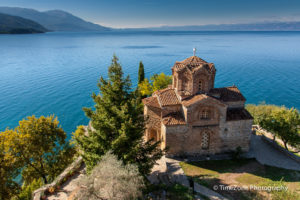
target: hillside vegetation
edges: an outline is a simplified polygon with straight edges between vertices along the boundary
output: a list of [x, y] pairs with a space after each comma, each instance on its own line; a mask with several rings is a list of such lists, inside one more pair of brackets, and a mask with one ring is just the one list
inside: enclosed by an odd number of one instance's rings
[[13, 16], [5, 14], [0, 13], [0, 34], [16, 34], [35, 33], [43, 33], [49, 31], [41, 25], [31, 20], [26, 19], [21, 17]]

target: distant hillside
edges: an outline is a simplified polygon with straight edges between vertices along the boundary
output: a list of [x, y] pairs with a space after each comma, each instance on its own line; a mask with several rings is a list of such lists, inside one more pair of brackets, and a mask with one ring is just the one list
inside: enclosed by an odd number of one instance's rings
[[0, 34], [16, 34], [35, 33], [43, 33], [47, 31], [49, 31], [48, 30], [39, 24], [31, 20], [25, 19], [21, 17], [13, 16], [5, 14], [1, 14], [0, 12]]
[[227, 24], [213, 25], [215, 24], [209, 25], [204, 25], [184, 26], [166, 26], [150, 28], [146, 28], [146, 30], [159, 31], [300, 31], [300, 22], [264, 22], [266, 23], [262, 23], [240, 24]]
[[58, 10], [53, 10], [42, 12], [32, 9], [12, 7], [0, 7], [0, 13], [4, 13], [6, 14], [13, 15], [21, 17], [35, 21], [42, 25], [48, 29], [54, 31], [105, 31], [110, 30], [110, 28], [91, 23], [86, 21], [67, 12]]

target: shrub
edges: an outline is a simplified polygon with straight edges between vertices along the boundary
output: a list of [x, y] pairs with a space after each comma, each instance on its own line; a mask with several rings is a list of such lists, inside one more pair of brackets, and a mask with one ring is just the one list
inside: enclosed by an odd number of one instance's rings
[[106, 199], [113, 200], [123, 200], [136, 199], [142, 196], [142, 191], [144, 188], [144, 184], [143, 177], [139, 174], [138, 167], [132, 164], [123, 165], [122, 161], [118, 160], [117, 157], [110, 152], [109, 152], [104, 155], [99, 163], [94, 168], [89, 176], [85, 177], [79, 182], [80, 189], [75, 196], [75, 199], [86, 200]]

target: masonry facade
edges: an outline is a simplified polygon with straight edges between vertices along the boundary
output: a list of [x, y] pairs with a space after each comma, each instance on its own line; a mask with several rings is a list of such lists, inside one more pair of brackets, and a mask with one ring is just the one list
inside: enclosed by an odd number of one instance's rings
[[168, 147], [167, 156], [188, 156], [207, 155], [235, 151], [237, 147], [241, 147], [243, 151], [248, 151], [250, 146], [250, 138], [253, 119], [249, 112], [244, 108], [246, 99], [244, 97], [236, 86], [218, 88], [214, 88], [216, 70], [213, 63], [208, 63], [195, 55], [180, 62], [176, 62], [172, 68], [173, 79], [172, 84], [168, 88], [156, 91], [150, 97], [143, 99], [144, 107], [144, 114], [148, 117], [145, 134], [145, 140], [161, 141], [161, 149]]

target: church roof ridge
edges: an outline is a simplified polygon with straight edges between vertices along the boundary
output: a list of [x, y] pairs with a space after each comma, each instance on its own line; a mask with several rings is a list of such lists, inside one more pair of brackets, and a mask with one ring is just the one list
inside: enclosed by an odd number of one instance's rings
[[213, 63], [209, 63], [201, 58], [197, 56], [191, 56], [182, 61], [176, 61], [173, 67], [176, 71], [180, 71], [185, 68], [187, 68], [191, 71], [193, 72], [203, 66], [209, 71], [213, 71], [214, 67]]
[[202, 64], [208, 64], [208, 62], [207, 62], [201, 58], [197, 56], [193, 56], [189, 57], [182, 61], [179, 62], [186, 65], [189, 64], [197, 65]]

